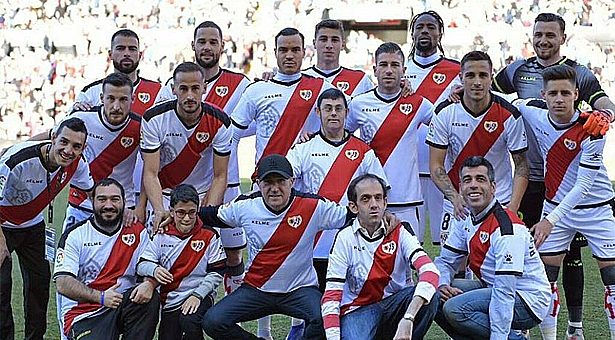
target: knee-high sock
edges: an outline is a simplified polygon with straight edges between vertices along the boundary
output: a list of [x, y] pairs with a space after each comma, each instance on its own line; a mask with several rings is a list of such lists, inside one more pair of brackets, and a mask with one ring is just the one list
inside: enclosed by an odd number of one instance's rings
[[577, 328], [582, 327], [583, 299], [584, 281], [583, 264], [581, 258], [580, 247], [572, 247], [564, 259], [562, 273], [563, 274], [562, 281], [564, 291], [566, 299], [567, 308], [569, 315], [569, 324], [574, 324]]
[[244, 274], [244, 269], [245, 271], [243, 260], [239, 265], [227, 267], [227, 270], [224, 276], [224, 282], [223, 280], [226, 295], [230, 294], [238, 288], [243, 282]]
[[551, 282], [551, 291], [552, 289], [551, 301], [549, 311], [545, 317], [540, 325], [539, 325], [543, 340], [556, 340], [557, 328], [557, 318], [559, 313], [560, 305], [560, 301], [559, 294], [557, 286], [557, 282]]

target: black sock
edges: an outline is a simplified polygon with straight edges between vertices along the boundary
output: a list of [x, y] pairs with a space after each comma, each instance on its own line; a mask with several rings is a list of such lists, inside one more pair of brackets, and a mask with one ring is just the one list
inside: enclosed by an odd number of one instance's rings
[[569, 314], [569, 322], [582, 322], [583, 300], [584, 279], [583, 268], [583, 264], [581, 260], [580, 247], [571, 247], [570, 251], [564, 259], [563, 268], [563, 274], [562, 281], [565, 294], [567, 307]]

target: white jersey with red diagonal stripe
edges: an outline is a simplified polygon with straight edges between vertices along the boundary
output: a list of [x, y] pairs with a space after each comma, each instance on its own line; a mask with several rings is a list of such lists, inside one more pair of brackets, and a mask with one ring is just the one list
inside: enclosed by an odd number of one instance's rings
[[603, 162], [603, 154], [606, 141], [603, 137], [598, 138], [592, 137], [582, 129], [583, 122], [579, 120], [579, 112], [575, 113], [570, 123], [562, 125], [556, 123], [550, 118], [545, 102], [541, 100], [532, 99], [528, 100], [515, 100], [514, 103], [522, 114], [524, 119], [532, 129], [537, 140], [541, 155], [545, 161], [545, 198], [552, 203], [560, 204], [579, 182], [579, 174], [582, 169], [592, 170], [594, 178], [586, 193], [572, 192], [575, 197], [565, 199], [575, 206], [592, 205], [603, 203], [613, 198], [613, 189]]
[[[410, 112], [405, 114], [414, 114], [414, 117], [395, 146], [390, 146], [392, 150], [385, 163], [382, 164], [387, 178], [395, 180], [388, 195], [389, 204], [417, 204], [422, 203], [422, 195], [418, 172], [417, 151], [419, 126], [423, 124], [429, 124], [433, 113], [433, 105], [423, 97], [418, 107], [410, 107]], [[380, 131], [391, 112], [397, 108], [401, 93], [390, 99], [385, 99], [374, 89], [353, 99], [350, 105], [350, 112], [347, 119], [346, 126], [351, 132], [359, 129], [361, 138], [373, 148], [373, 138], [378, 133], [385, 133], [385, 131]], [[379, 151], [375, 149], [377, 156]]]
[[[131, 113], [125, 122], [117, 126], [111, 125], [106, 119], [104, 115], [104, 106], [95, 107], [95, 112], [89, 111], [84, 112], [82, 111], [73, 112], [68, 118], [76, 117], [83, 120], [87, 128], [88, 134], [87, 142], [83, 154], [89, 165], [96, 159], [101, 156], [106, 159], [113, 159], [114, 152], [119, 151], [112, 148], [108, 148], [122, 133], [128, 126], [131, 121], [136, 121], [140, 127], [141, 117], [135, 114]], [[124, 187], [126, 207], [134, 207], [136, 203], [135, 200], [135, 185], [132, 177], [135, 167], [139, 143], [139, 133], [137, 129], [136, 135], [131, 137], [124, 137], [120, 144], [122, 148], [135, 148], [128, 157], [122, 160], [115, 166], [110, 174], [106, 176], [117, 180]], [[92, 212], [92, 201], [88, 198], [80, 203], [78, 207]], [[104, 178], [93, 178], [95, 182]], [[74, 205], [69, 198], [69, 204]], [[104, 150], [107, 155], [102, 156]]]
[[[261, 157], [280, 121], [284, 112], [289, 104], [291, 97], [297, 88], [302, 78], [310, 76], [305, 75], [301, 75], [295, 80], [286, 82], [276, 79], [281, 76], [279, 74], [270, 81], [261, 81], [250, 84], [245, 91], [231, 116], [234, 125], [241, 130], [247, 129], [253, 121], [255, 121], [256, 145], [256, 150], [255, 165]], [[307, 118], [303, 124], [301, 130], [311, 132], [318, 131], [320, 127], [320, 121], [315, 111], [316, 105], [315, 102]], [[325, 90], [333, 87], [330, 83], [324, 82], [319, 92], [306, 94], [305, 98], [316, 96], [316, 98]], [[299, 134], [295, 136], [287, 136], [287, 138], [291, 138], [294, 144]], [[296, 122], [296, 124], [301, 124], [301, 122]]]
[[312, 263], [312, 250], [315, 237], [318, 230], [339, 229], [344, 225], [347, 215], [347, 208], [315, 195], [301, 193], [292, 190], [288, 206], [279, 212], [272, 211], [264, 203], [261, 193], [257, 192], [249, 196], [241, 196], [236, 200], [219, 208], [217, 216], [221, 222], [232, 227], [244, 227], [248, 243], [248, 264], [244, 282], [264, 292], [287, 293], [299, 288], [318, 285], [316, 273]]
[[[295, 188], [300, 191], [319, 194], [342, 205], [346, 205], [348, 201], [346, 193], [351, 180], [359, 176], [368, 173], [376, 175], [386, 181], [386, 176], [382, 167], [371, 148], [362, 141], [351, 135], [338, 142], [330, 141], [320, 132], [307, 142], [295, 145], [289, 152], [287, 157], [293, 169], [293, 174], [295, 178]], [[317, 243], [314, 248], [314, 258], [328, 258], [337, 230], [325, 230], [318, 239]], [[343, 169], [335, 167], [338, 157], [344, 157], [351, 161], [353, 168], [345, 164]], [[356, 141], [359, 147], [350, 149], [345, 148], [350, 140]], [[330, 178], [327, 182], [336, 188], [322, 188], [325, 178]], [[355, 171], [347, 176], [341, 172], [346, 170]], [[328, 194], [337, 191], [335, 197]], [[354, 161], [361, 162], [355, 166]], [[335, 168], [336, 173], [330, 172]], [[341, 151], [345, 153], [340, 155]]]
[[[133, 102], [130, 110], [142, 116], [147, 110], [160, 101], [156, 99], [162, 94], [162, 88], [160, 82], [149, 80], [144, 78], [138, 77], [135, 83], [133, 83]], [[104, 79], [99, 79], [84, 87], [80, 93], [79, 93], [75, 102], [87, 103], [92, 106], [97, 106], [102, 105], [102, 84]]]
[[348, 96], [353, 97], [366, 92], [374, 88], [374, 85], [367, 74], [360, 70], [353, 70], [341, 66], [335, 70], [329, 72], [325, 72], [319, 69], [315, 65], [307, 69], [301, 71], [303, 73], [318, 78], [322, 78], [343, 92]]
[[213, 228], [205, 227], [201, 223], [193, 228], [188, 234], [180, 234], [174, 226], [164, 233], [155, 235], [141, 256], [139, 262], [146, 261], [156, 263], [170, 271], [174, 278], [172, 283], [165, 285], [161, 287], [161, 302], [163, 310], [172, 310], [182, 304], [200, 284], [207, 273], [224, 266], [227, 259], [218, 234]]
[[[460, 164], [463, 160], [457, 158], [478, 155], [483, 156], [490, 161], [495, 170], [496, 196], [500, 202], [509, 202], [512, 194], [512, 168], [509, 154], [527, 151], [527, 143], [523, 121], [519, 112], [514, 106], [501, 97], [492, 93], [492, 102], [486, 111], [476, 117], [472, 115], [462, 102], [454, 103], [447, 101], [442, 102], [435, 110], [426, 141], [430, 146], [447, 150], [445, 161], [445, 171], [450, 171], [456, 163]], [[497, 132], [503, 124], [503, 130], [492, 145], [488, 145], [483, 136], [490, 137], [489, 135]], [[468, 150], [467, 145], [471, 138], [487, 152], [481, 154], [481, 150]], [[488, 114], [492, 115], [493, 119], [483, 121]], [[459, 174], [452, 174], [453, 177]]]
[[[60, 276], [69, 276], [86, 285], [90, 285], [94, 282], [110, 280], [107, 284], [112, 286], [116, 282], [121, 285], [114, 290], [120, 294], [135, 286], [137, 278], [136, 267], [139, 257], [149, 242], [149, 236], [146, 229], [142, 224], [138, 223], [126, 228], [119, 226], [116, 231], [111, 233], [98, 227], [93, 221], [93, 217], [66, 230], [60, 239], [55, 260], [54, 281]], [[108, 308], [98, 304], [83, 304], [62, 295], [60, 311], [61, 310], [65, 333], [71, 325], [78, 321], [99, 314]], [[105, 272], [112, 272], [116, 277], [103, 277]], [[113, 271], [120, 268], [125, 270], [120, 273]], [[133, 255], [131, 257], [121, 256], [128, 253]]]

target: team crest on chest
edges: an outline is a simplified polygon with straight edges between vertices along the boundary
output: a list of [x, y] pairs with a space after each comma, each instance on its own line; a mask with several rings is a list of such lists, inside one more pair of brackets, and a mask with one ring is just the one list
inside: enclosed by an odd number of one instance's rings
[[565, 147], [570, 150], [575, 150], [577, 146], [577, 142], [573, 140], [566, 138], [563, 141]]
[[298, 228], [302, 223], [302, 216], [300, 215], [295, 215], [297, 216], [292, 216], [287, 219], [287, 224], [293, 228]]
[[497, 130], [498, 126], [498, 122], [496, 121], [485, 121], [483, 125], [485, 130], [490, 133], [492, 133]]
[[194, 252], [199, 252], [204, 249], [205, 245], [205, 241], [203, 240], [192, 240], [190, 244], [192, 250], [196, 251]]
[[336, 86], [340, 91], [344, 92], [350, 88], [350, 86], [349, 82], [345, 81], [338, 81], [337, 83], [336, 81]]
[[445, 82], [446, 80], [446, 75], [441, 73], [434, 73], [432, 77], [432, 79], [435, 83], [439, 85]]
[[383, 252], [390, 255], [394, 253], [396, 251], [397, 245], [395, 241], [388, 241], [390, 242], [383, 243], [381, 247]]
[[120, 141], [122, 146], [125, 148], [128, 148], [132, 146], [134, 142], [134, 138], [132, 137], [122, 137]]
[[210, 136], [210, 134], [206, 132], [199, 132], [201, 131], [197, 132], [195, 136], [197, 141], [201, 143], [203, 143], [207, 142]]
[[122, 242], [129, 246], [131, 246], [135, 243], [136, 239], [136, 238], [134, 234], [124, 234], [126, 235], [122, 235]]
[[311, 99], [312, 95], [312, 90], [306, 89], [298, 91], [301, 98], [307, 101]]
[[141, 92], [137, 94], [137, 98], [144, 104], [146, 104], [150, 101], [151, 97], [149, 93], [143, 92]]
[[403, 114], [407, 115], [411, 113], [413, 109], [412, 105], [409, 103], [403, 103], [399, 105], [399, 109]]
[[479, 235], [479, 239], [481, 243], [486, 243], [489, 239], [489, 233], [485, 231], [480, 231]]
[[352, 161], [356, 160], [359, 156], [359, 151], [357, 150], [346, 150], [345, 152], [345, 156]]
[[229, 92], [229, 90], [228, 86], [216, 86], [215, 88], [215, 92], [218, 96], [222, 97], [226, 96]]

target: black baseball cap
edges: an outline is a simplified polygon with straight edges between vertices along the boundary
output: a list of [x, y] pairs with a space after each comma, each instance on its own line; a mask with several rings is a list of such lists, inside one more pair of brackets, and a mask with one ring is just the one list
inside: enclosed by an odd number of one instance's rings
[[293, 171], [291, 165], [287, 159], [283, 156], [278, 154], [271, 154], [261, 159], [258, 165], [257, 170], [257, 178], [260, 180], [264, 179], [268, 174], [276, 173], [287, 179], [293, 177]]

